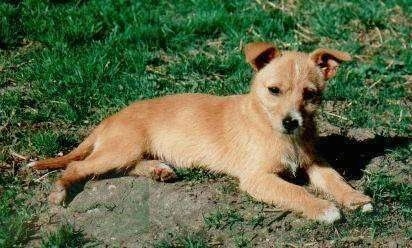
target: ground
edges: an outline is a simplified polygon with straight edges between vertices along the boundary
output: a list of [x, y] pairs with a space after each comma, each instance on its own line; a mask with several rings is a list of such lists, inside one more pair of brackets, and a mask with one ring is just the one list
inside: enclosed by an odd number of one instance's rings
[[[412, 5], [407, 1], [220, 1], [178, 1], [172, 2], [113, 0], [8, 0], [0, 2], [0, 247], [77, 247], [81, 246], [146, 247], [282, 247], [320, 246], [329, 247], [368, 246], [412, 246], [411, 201], [411, 125]], [[112, 175], [77, 186], [65, 207], [50, 207], [46, 200], [52, 182], [59, 172], [47, 174], [22, 169], [29, 160], [55, 156], [70, 151], [102, 119], [136, 100], [183, 92], [200, 92], [221, 95], [246, 93], [253, 73], [242, 57], [241, 49], [248, 41], [263, 41], [274, 42], [280, 49], [308, 51], [321, 47], [340, 49], [353, 54], [354, 61], [341, 66], [338, 76], [329, 82], [318, 118], [320, 136], [318, 148], [327, 160], [355, 187], [373, 197], [375, 212], [368, 214], [344, 211], [345, 219], [332, 225], [324, 225], [303, 219], [297, 215], [254, 201], [238, 189], [236, 180], [224, 175], [214, 175], [201, 170], [179, 170], [179, 181], [168, 184], [154, 182], [148, 179]], [[305, 184], [303, 179], [295, 182]]]

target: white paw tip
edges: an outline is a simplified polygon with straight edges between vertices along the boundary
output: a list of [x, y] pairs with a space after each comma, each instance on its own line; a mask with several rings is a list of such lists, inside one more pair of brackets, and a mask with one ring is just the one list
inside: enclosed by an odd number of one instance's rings
[[371, 212], [373, 211], [373, 207], [371, 203], [370, 203], [363, 205], [363, 206], [361, 210], [363, 212]]
[[57, 189], [57, 191], [51, 193], [48, 198], [49, 202], [53, 205], [61, 205], [63, 204], [66, 197], [66, 190], [62, 189], [63, 190]]
[[160, 163], [158, 166], [163, 169], [172, 170], [171, 167], [164, 163]]
[[332, 223], [340, 219], [341, 217], [340, 210], [334, 206], [332, 206], [330, 207], [324, 211], [322, 215], [321, 215], [317, 218], [320, 222], [321, 221], [328, 223]]
[[29, 163], [25, 166], [28, 168], [34, 167], [36, 165], [36, 161], [33, 161]]

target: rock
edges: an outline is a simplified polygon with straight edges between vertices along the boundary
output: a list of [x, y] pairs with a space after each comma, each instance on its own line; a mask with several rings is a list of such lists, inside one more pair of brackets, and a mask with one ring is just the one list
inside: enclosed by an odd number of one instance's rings
[[324, 121], [320, 122], [319, 122], [317, 126], [318, 131], [318, 135], [321, 137], [324, 137], [332, 135], [339, 135], [341, 134], [341, 130], [339, 127], [335, 126], [328, 122]]
[[368, 140], [373, 139], [375, 138], [375, 134], [371, 130], [362, 128], [352, 128], [354, 129], [350, 129], [347, 134], [347, 137], [355, 140], [360, 142]]

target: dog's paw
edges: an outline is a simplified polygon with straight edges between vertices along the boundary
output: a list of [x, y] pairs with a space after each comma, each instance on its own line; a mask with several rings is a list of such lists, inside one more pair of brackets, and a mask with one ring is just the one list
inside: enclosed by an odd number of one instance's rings
[[363, 205], [361, 211], [365, 213], [370, 212], [374, 211], [373, 210], [373, 207], [371, 203], [366, 203], [368, 204]]
[[311, 204], [306, 204], [307, 206], [304, 210], [303, 215], [308, 218], [321, 222], [325, 223], [330, 224], [340, 219], [341, 218], [341, 214], [339, 209], [332, 203], [326, 200], [321, 199], [317, 199], [316, 201], [309, 203]]
[[67, 193], [66, 189], [62, 186], [60, 185], [56, 185], [52, 192], [50, 194], [48, 198], [50, 204], [55, 205], [62, 205], [64, 201], [66, 198]]
[[154, 167], [152, 172], [151, 173], [151, 177], [155, 180], [164, 182], [171, 181], [177, 178], [177, 176], [171, 167], [163, 163], [159, 163]]
[[36, 166], [37, 161], [32, 161], [26, 164], [28, 165], [24, 166], [27, 168], [32, 168]]
[[341, 217], [340, 210], [334, 205], [330, 205], [330, 206], [322, 211], [320, 215], [318, 215], [315, 219], [321, 222], [327, 223], [330, 224], [340, 219]]
[[36, 165], [37, 165], [37, 161], [32, 161], [28, 163], [27, 164], [22, 166], [21, 169], [23, 171], [30, 171], [37, 170]]
[[371, 198], [357, 191], [353, 191], [347, 194], [346, 194], [343, 200], [343, 205], [347, 208], [353, 210], [360, 208], [362, 208], [362, 212], [369, 212], [373, 210], [372, 204], [369, 202], [371, 202]]

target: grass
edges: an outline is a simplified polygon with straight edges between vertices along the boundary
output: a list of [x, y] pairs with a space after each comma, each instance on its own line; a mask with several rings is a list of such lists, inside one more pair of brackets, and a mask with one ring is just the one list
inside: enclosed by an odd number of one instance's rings
[[66, 224], [60, 227], [55, 231], [49, 234], [43, 238], [41, 244], [40, 248], [61, 248], [82, 247], [92, 247], [90, 240], [84, 237], [82, 231], [76, 230], [72, 225]]
[[207, 228], [223, 229], [227, 228], [231, 229], [237, 224], [242, 223], [244, 220], [243, 216], [242, 216], [234, 209], [232, 209], [228, 208], [230, 209], [218, 210], [205, 217], [204, 218], [204, 222]]
[[199, 182], [204, 182], [204, 181], [217, 179], [223, 177], [223, 175], [222, 174], [212, 173], [209, 172], [204, 169], [200, 168], [188, 168], [190, 169], [182, 168], [176, 168], [175, 170], [176, 174], [180, 180], [188, 181], [196, 183]]
[[[279, 48], [307, 51], [323, 46], [344, 50], [354, 55], [355, 60], [342, 66], [336, 78], [330, 81], [325, 96], [326, 103], [332, 102], [337, 106], [320, 113], [321, 117], [342, 128], [360, 127], [370, 129], [385, 136], [411, 137], [411, 103], [412, 45], [410, 37], [412, 5], [406, 0], [370, 1], [363, 0], [343, 1], [223, 1], [160, 1], [98, 0], [5, 0], [0, 3], [0, 178], [1, 185], [0, 206], [0, 247], [24, 246], [34, 231], [31, 223], [36, 219], [36, 212], [25, 205], [35, 187], [18, 169], [25, 163], [12, 154], [16, 153], [28, 157], [49, 157], [69, 150], [78, 143], [91, 127], [107, 116], [136, 100], [183, 92], [199, 92], [223, 95], [246, 93], [253, 73], [241, 55], [241, 46], [250, 41], [265, 40], [273, 41]], [[340, 231], [352, 235], [355, 229], [366, 230], [372, 221], [373, 238], [387, 237], [398, 231], [410, 237], [411, 194], [410, 182], [398, 182], [394, 174], [372, 173], [367, 176], [366, 189], [378, 204], [378, 210], [373, 217], [355, 214], [348, 217], [353, 224], [342, 224]], [[410, 154], [410, 146], [401, 150], [387, 151], [392, 160], [406, 164]], [[215, 177], [201, 171], [181, 171], [180, 175], [187, 180]], [[404, 231], [386, 223], [390, 218], [406, 222]], [[315, 226], [307, 232], [323, 228]], [[332, 239], [342, 240], [332, 233]], [[402, 172], [410, 173], [410, 166]]]
[[398, 206], [397, 207], [404, 216], [406, 218], [412, 218], [412, 200], [410, 196], [410, 192], [412, 192], [412, 185], [410, 184], [397, 182], [394, 178], [383, 173], [377, 173], [369, 176], [370, 180], [365, 190], [366, 193], [372, 196], [376, 204], [383, 207], [389, 202], [396, 202]]
[[20, 180], [4, 174], [0, 176], [0, 247], [11, 247], [20, 245], [26, 243], [33, 232], [30, 220], [32, 219], [34, 212], [30, 207], [25, 204], [30, 195], [23, 187]]

